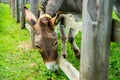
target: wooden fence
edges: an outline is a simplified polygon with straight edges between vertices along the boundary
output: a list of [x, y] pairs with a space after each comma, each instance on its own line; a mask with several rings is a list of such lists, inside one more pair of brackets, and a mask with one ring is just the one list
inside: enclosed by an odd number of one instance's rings
[[[106, 0], [102, 1], [100, 0], [100, 4], [101, 4], [98, 15], [96, 16], [97, 9], [95, 9], [95, 0], [87, 0], [83, 1], [83, 26], [84, 26], [82, 30], [82, 44], [81, 48], [82, 48], [80, 64], [81, 64], [80, 69], [80, 71], [76, 70], [72, 65], [71, 63], [70, 63], [65, 59], [61, 56], [58, 57], [58, 63], [61, 69], [67, 75], [70, 80], [107, 80], [108, 78], [108, 66], [109, 62], [110, 46], [110, 41], [114, 41], [115, 42], [120, 43], [120, 21], [114, 20], [112, 20], [112, 2], [113, 4], [112, 0]], [[107, 4], [102, 4], [105, 3]], [[89, 2], [89, 6], [88, 4]]]
[[[97, 10], [95, 6], [96, 6], [96, 0], [83, 0], [83, 17], [82, 15], [83, 20], [82, 37], [81, 54], [80, 67], [80, 71], [76, 70], [70, 63], [61, 56], [58, 57], [58, 63], [60, 67], [70, 80], [108, 80], [108, 68], [109, 64], [110, 46], [110, 42], [112, 41], [117, 43], [120, 44], [120, 21], [114, 20], [112, 20], [112, 14], [113, 0], [99, 0], [99, 9]], [[24, 19], [24, 11], [22, 11], [22, 7], [25, 3], [24, 4], [24, 0], [20, 0], [21, 1], [19, 6], [18, 2], [15, 2], [16, 5], [14, 6], [17, 6], [16, 11], [15, 11], [17, 16], [16, 18], [16, 22], [21, 22], [21, 27], [24, 27], [24, 24], [25, 20], [20, 20], [18, 17], [21, 16], [21, 19]], [[36, 0], [30, 0], [31, 2], [31, 10], [38, 18], [38, 12], [36, 4], [38, 4], [38, 0], [35, 1], [37, 2], [33, 2]], [[27, 27], [31, 34], [31, 39], [33, 47], [34, 47], [34, 33], [32, 28], [28, 26]], [[21, 10], [21, 13], [17, 11]], [[16, 0], [14, 1], [20, 1], [18, 0]], [[20, 9], [19, 8], [20, 6]], [[18, 14], [19, 13], [21, 14]]]
[[99, 6], [98, 11], [95, 6], [96, 6], [96, 0], [83, 0], [83, 26], [82, 37], [81, 54], [80, 71], [81, 75], [80, 76], [80, 80], [108, 80], [108, 68], [109, 64], [110, 46], [111, 37], [112, 23], [112, 14], [113, 0], [99, 0]]

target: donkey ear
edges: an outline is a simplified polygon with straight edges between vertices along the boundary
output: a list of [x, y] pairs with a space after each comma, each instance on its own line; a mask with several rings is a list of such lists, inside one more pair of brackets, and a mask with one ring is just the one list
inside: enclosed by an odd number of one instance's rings
[[35, 25], [37, 20], [34, 14], [29, 10], [25, 7], [24, 6], [25, 16], [26, 21], [28, 21], [31, 26]]
[[51, 25], [57, 24], [59, 22], [57, 20], [61, 13], [62, 15], [62, 13], [63, 12], [59, 11], [55, 14], [57, 15], [50, 20]]

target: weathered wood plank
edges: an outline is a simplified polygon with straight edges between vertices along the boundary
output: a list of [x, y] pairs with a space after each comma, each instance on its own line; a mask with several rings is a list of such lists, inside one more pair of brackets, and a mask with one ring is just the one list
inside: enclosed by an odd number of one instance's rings
[[73, 65], [66, 60], [61, 56], [59, 56], [58, 59], [58, 64], [59, 66], [66, 75], [70, 80], [79, 80], [79, 73], [80, 75], [79, 71], [74, 68]]
[[0, 2], [5, 3], [9, 2], [6, 0], [0, 0]]
[[[110, 45], [111, 38], [112, 20], [112, 12], [113, 0], [99, 0], [99, 5], [98, 11], [95, 6], [96, 6], [96, 0], [83, 0], [83, 20], [82, 37], [81, 55], [80, 66], [80, 79], [83, 80], [108, 80], [108, 69], [109, 63]], [[96, 12], [99, 11], [98, 13]]]
[[[36, 17], [37, 19], [38, 17], [38, 2], [40, 1], [36, 0], [30, 0], [30, 9], [32, 12]], [[31, 31], [30, 32], [32, 45], [32, 48], [35, 48], [35, 40], [34, 36], [35, 36], [33, 28], [30, 28]]]
[[32, 46], [32, 48], [36, 48], [34, 44], [34, 39], [35, 41], [34, 36], [34, 30], [33, 29], [29, 24], [25, 24], [26, 29], [29, 31], [31, 40]]
[[19, 7], [20, 9], [19, 4], [19, 0], [15, 0], [15, 19], [18, 24], [20, 21], [20, 10]]
[[30, 9], [34, 15], [38, 18], [38, 6], [39, 0], [30, 0]]
[[25, 4], [24, 0], [19, 0], [20, 4], [20, 20], [21, 28], [22, 30], [25, 26], [25, 13], [23, 7]]
[[15, 18], [15, 0], [10, 0], [10, 4], [12, 4], [10, 6], [11, 10], [12, 18]]
[[112, 34], [111, 41], [115, 42], [119, 44], [120, 44], [120, 21], [113, 19], [112, 30]]
[[31, 26], [29, 24], [25, 24], [26, 29], [31, 33]]

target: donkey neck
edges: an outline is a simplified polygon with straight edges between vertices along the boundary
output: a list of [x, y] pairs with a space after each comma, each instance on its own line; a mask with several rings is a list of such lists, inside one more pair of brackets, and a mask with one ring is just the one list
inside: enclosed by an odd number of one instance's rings
[[76, 13], [80, 14], [82, 10], [82, 7], [81, 0], [64, 0], [62, 5], [59, 10], [63, 12], [64, 13], [66, 13], [71, 12], [69, 13], [73, 12], [71, 13]]

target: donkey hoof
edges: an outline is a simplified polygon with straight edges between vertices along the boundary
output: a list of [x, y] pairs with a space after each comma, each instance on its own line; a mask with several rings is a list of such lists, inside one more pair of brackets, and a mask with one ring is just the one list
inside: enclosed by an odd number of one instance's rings
[[62, 54], [63, 57], [66, 58], [66, 54]]

